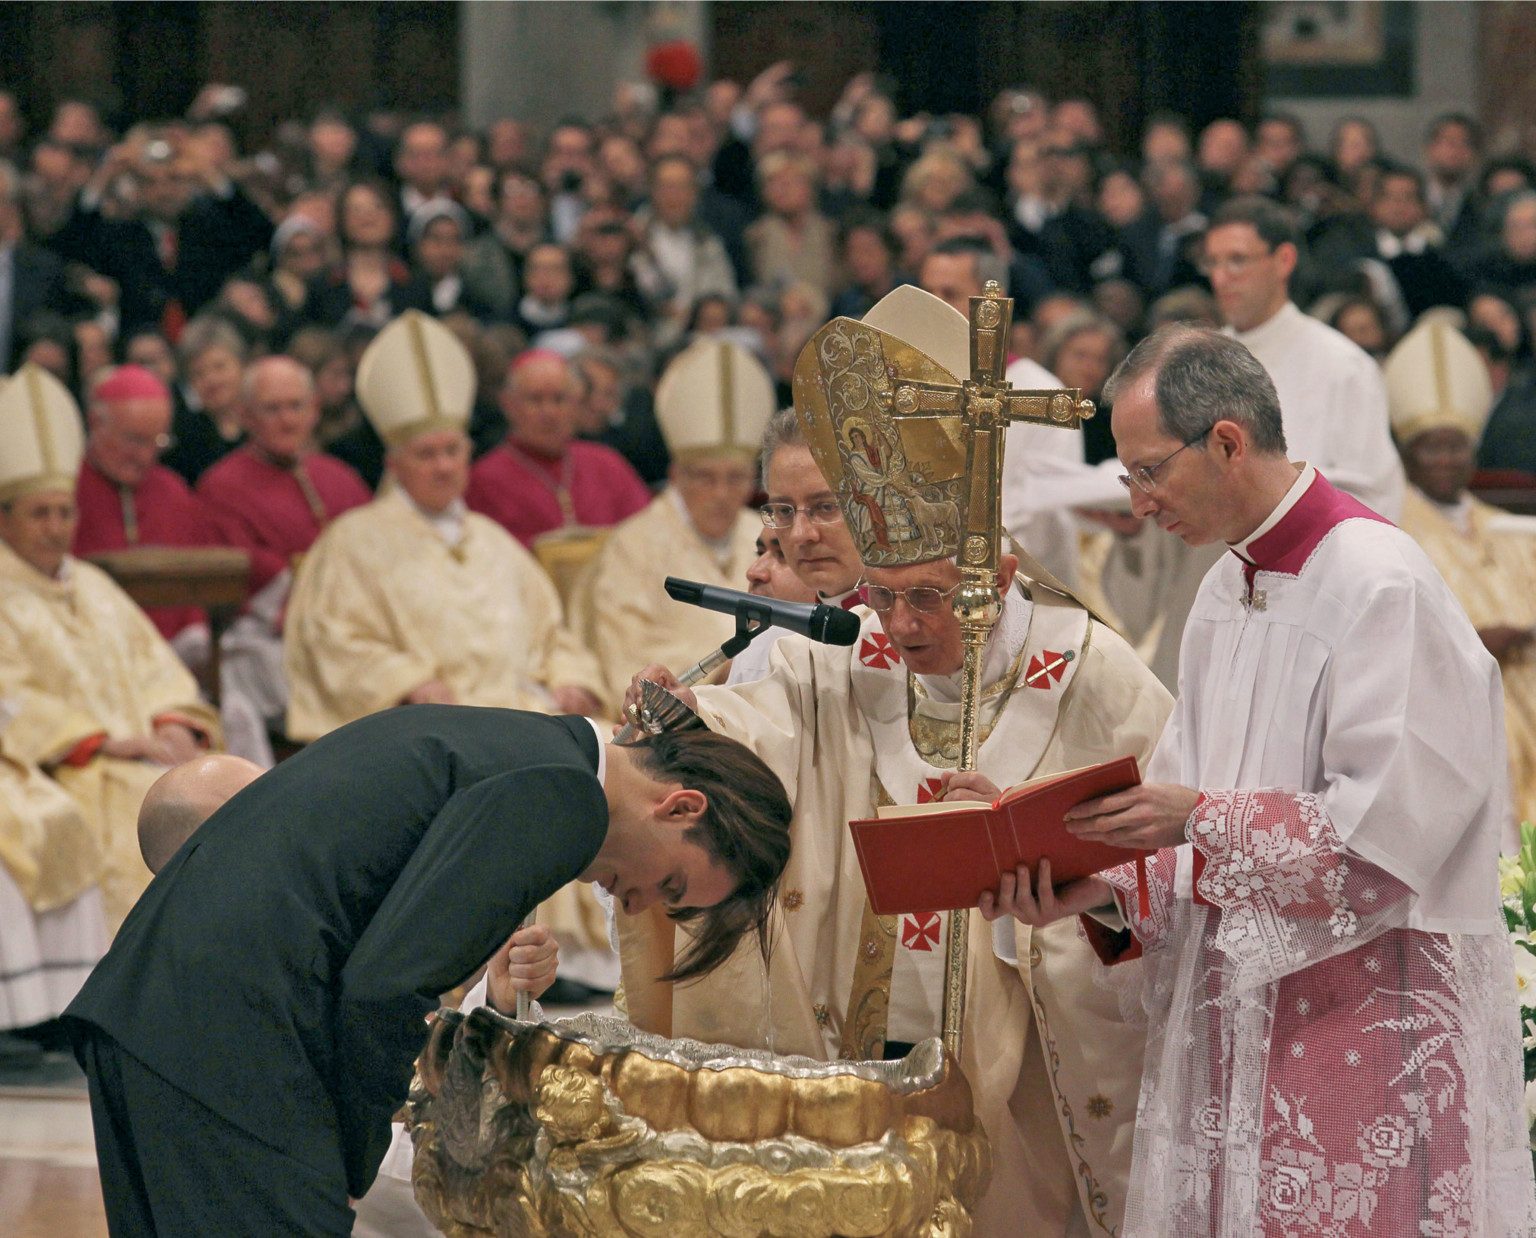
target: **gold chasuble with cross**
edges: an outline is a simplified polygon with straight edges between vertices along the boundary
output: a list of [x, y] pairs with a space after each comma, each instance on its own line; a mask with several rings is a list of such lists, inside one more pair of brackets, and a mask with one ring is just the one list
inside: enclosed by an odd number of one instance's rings
[[[774, 648], [767, 677], [753, 684], [696, 690], [707, 725], [750, 745], [782, 778], [795, 806], [791, 857], [782, 882], [770, 966], [749, 946], [703, 982], [673, 989], [653, 982], [676, 952], [675, 927], [661, 916], [619, 919], [628, 1014], [646, 1030], [824, 1059], [881, 1057], [887, 1044], [939, 1034], [945, 934], [937, 917], [873, 917], [845, 823], [887, 803], [916, 804], [932, 796], [941, 772], [959, 759], [961, 700], [955, 678], [910, 674], [873, 612], [863, 611], [859, 641], [841, 649], [786, 635]], [[965, 961], [967, 1000], [962, 1064], [995, 1156], [992, 1186], [975, 1213], [976, 1235], [1116, 1233], [1123, 1211], [1142, 1050], [1138, 976], [1101, 966], [1071, 921], [1033, 932], [1008, 919], [993, 927], [971, 912]], [[965, 498], [964, 435], [957, 417], [895, 418], [887, 408], [903, 385], [959, 389], [969, 352], [965, 318], [924, 292], [904, 287], [876, 307], [864, 324], [835, 319], [814, 341], [844, 393], [835, 418], [797, 392], [797, 412], [867, 562], [916, 563], [957, 553]], [[1172, 701], [1125, 642], [1028, 564], [1001, 603], [979, 690], [977, 768], [1000, 786], [1128, 754], [1148, 760]], [[959, 468], [927, 468], [935, 457], [959, 453]], [[935, 860], [943, 853], [942, 826], [935, 823]]]

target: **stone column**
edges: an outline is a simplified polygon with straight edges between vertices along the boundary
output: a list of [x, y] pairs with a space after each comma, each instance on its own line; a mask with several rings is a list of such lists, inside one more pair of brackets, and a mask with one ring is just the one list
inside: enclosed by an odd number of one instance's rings
[[707, 57], [708, 4], [702, 0], [672, 0], [657, 4], [636, 2], [554, 3], [532, 0], [461, 0], [459, 24], [462, 110], [467, 123], [478, 128], [501, 116], [513, 116], [545, 128], [566, 115], [593, 121], [610, 112], [616, 85], [642, 79], [645, 53], [653, 42], [682, 37], [693, 41]]

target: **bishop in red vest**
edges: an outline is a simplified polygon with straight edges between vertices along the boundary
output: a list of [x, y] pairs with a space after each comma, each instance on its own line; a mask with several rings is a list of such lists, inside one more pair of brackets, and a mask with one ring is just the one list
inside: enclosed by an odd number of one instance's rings
[[[127, 365], [113, 368], [92, 385], [88, 407], [88, 438], [75, 494], [79, 518], [72, 549], [77, 557], [143, 545], [196, 546], [219, 544], [221, 540], [210, 513], [178, 474], [156, 462], [167, 441], [173, 413], [170, 392], [158, 377], [143, 367]], [[191, 649], [206, 640], [206, 619], [200, 609], [184, 608], [153, 608], [147, 613], [158, 629], [187, 659]]]
[[[281, 642], [284, 610], [296, 563], [333, 518], [372, 499], [368, 487], [348, 465], [314, 450], [312, 439], [320, 411], [309, 371], [289, 356], [270, 356], [255, 362], [245, 376], [242, 414], [248, 441], [207, 470], [198, 481], [197, 493], [209, 507], [225, 541], [248, 550], [252, 558], [250, 594], [245, 610], [223, 640], [223, 690], [230, 751], [268, 765], [272, 764], [265, 730], [280, 725], [287, 699]], [[231, 716], [231, 704], [236, 703], [246, 716], [244, 725]]]
[[653, 496], [633, 468], [616, 450], [575, 438], [578, 382], [568, 362], [552, 351], [537, 348], [520, 355], [510, 367], [500, 400], [510, 428], [506, 441], [474, 465], [466, 498], [469, 509], [493, 518], [528, 547], [541, 534], [569, 526], [612, 526], [645, 508]]

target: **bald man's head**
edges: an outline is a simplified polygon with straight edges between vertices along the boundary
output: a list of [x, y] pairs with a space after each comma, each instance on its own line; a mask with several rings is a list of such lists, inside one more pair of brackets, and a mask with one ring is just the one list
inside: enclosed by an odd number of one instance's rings
[[169, 770], [152, 785], [141, 806], [138, 822], [140, 850], [146, 866], [157, 874], [201, 824], [229, 799], [262, 774], [261, 767], [246, 759], [228, 754], [214, 754], [188, 761]]

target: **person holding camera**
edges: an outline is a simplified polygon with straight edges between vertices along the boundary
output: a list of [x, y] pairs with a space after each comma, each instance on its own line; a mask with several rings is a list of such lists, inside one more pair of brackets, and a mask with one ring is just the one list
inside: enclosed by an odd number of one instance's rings
[[[120, 285], [120, 332], [126, 336], [143, 329], [158, 329], [173, 343], [188, 319], [216, 296], [224, 281], [270, 243], [273, 225], [222, 169], [179, 133], [143, 131], [111, 149], [79, 193], [69, 218], [53, 239], [54, 248], [66, 259], [80, 262]], [[101, 207], [111, 190], [119, 190], [132, 206], [125, 218], [109, 218]]]

